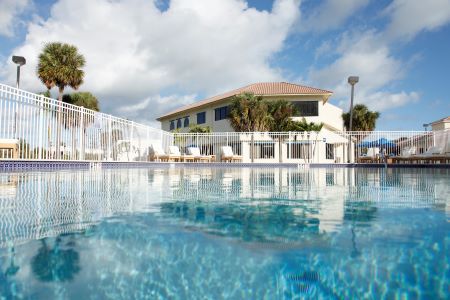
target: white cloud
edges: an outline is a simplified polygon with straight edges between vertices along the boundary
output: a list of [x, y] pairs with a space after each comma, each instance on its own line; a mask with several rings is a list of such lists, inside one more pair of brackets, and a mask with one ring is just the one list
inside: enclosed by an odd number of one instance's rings
[[9, 37], [13, 36], [15, 24], [13, 23], [17, 21], [16, 17], [26, 9], [27, 5], [29, 5], [29, 0], [0, 0], [0, 34]]
[[[334, 91], [334, 96], [340, 101], [340, 105], [346, 108], [349, 95], [350, 87], [347, 81], [348, 76], [353, 75], [359, 75], [360, 81], [356, 86], [356, 92], [355, 96], [358, 102], [367, 104], [370, 108], [384, 110], [396, 106], [405, 104], [408, 99], [413, 100], [417, 100], [419, 96], [415, 93], [394, 93], [392, 94], [382, 91], [392, 83], [403, 78], [405, 74], [405, 64], [391, 55], [388, 47], [382, 40], [382, 36], [374, 31], [368, 31], [362, 33], [344, 34], [341, 39], [340, 46], [336, 49], [339, 56], [334, 62], [321, 69], [312, 69], [310, 73], [310, 80]], [[390, 100], [394, 106], [388, 105]]]
[[450, 0], [394, 0], [387, 8], [384, 13], [390, 15], [391, 21], [387, 28], [386, 33], [391, 39], [400, 38], [410, 39], [422, 31], [427, 31], [434, 30], [450, 22]]
[[[261, 11], [248, 7], [244, 0], [172, 0], [168, 9], [162, 13], [152, 1], [144, 0], [82, 0], [76, 1], [60, 0], [52, 8], [48, 20], [32, 21], [28, 26], [28, 31], [24, 43], [13, 51], [27, 58], [27, 65], [23, 67], [21, 85], [26, 89], [38, 91], [44, 88], [35, 75], [38, 54], [46, 42], [59, 41], [74, 44], [86, 58], [85, 83], [81, 88], [93, 92], [102, 100], [101, 104], [109, 113], [122, 104], [133, 105], [149, 97], [156, 97], [163, 92], [174, 94], [190, 94], [198, 92], [210, 94], [258, 81], [268, 81], [282, 79], [279, 70], [272, 68], [268, 62], [272, 55], [281, 49], [292, 25], [300, 13], [298, 0], [276, 0], [271, 12]], [[4, 61], [5, 66], [0, 76], [10, 83], [14, 82], [14, 66]], [[158, 116], [154, 112], [170, 107], [164, 103], [156, 109], [141, 110], [140, 115], [152, 119]], [[185, 100], [169, 99], [174, 102], [181, 103]]]
[[[359, 91], [357, 97], [355, 97], [357, 103], [356, 104], [360, 103], [368, 105], [369, 108], [376, 111], [384, 111], [403, 106], [407, 104], [415, 103], [420, 100], [420, 95], [416, 92], [409, 92], [402, 91], [398, 93], [393, 93], [380, 91], [378, 92], [368, 93], [364, 90], [360, 92]], [[349, 101], [345, 100], [341, 100], [338, 104], [348, 110], [349, 106]]]
[[369, 2], [369, 0], [325, 0], [311, 12], [305, 13], [303, 14], [304, 18], [300, 23], [301, 30], [306, 31], [315, 31], [319, 32], [337, 28], [356, 12], [366, 6]]
[[[135, 104], [119, 106], [116, 110], [120, 113], [124, 114], [131, 118], [135, 121], [145, 123], [149, 122], [148, 117], [150, 112], [154, 115], [158, 116], [165, 112], [174, 110], [179, 107], [185, 105], [195, 102], [197, 96], [196, 94], [186, 95], [181, 95], [173, 94], [175, 95], [163, 96], [159, 95], [148, 97], [141, 101]], [[147, 114], [142, 114], [142, 112], [147, 112]]]

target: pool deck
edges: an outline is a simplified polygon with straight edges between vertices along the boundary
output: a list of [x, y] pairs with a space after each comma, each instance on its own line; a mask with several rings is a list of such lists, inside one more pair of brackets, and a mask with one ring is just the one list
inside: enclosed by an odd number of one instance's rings
[[332, 164], [314, 163], [308, 164], [286, 163], [224, 163], [216, 162], [212, 163], [160, 162], [114, 162], [82, 161], [47, 161], [25, 160], [2, 160], [0, 163], [0, 171], [21, 170], [34, 170], [89, 169], [99, 169], [104, 168], [108, 169], [115, 168], [189, 168], [209, 167], [210, 168], [230, 168], [253, 167], [261, 168], [264, 167], [290, 168], [386, 168], [427, 168], [450, 169], [450, 164], [395, 164], [373, 163], [348, 163]]

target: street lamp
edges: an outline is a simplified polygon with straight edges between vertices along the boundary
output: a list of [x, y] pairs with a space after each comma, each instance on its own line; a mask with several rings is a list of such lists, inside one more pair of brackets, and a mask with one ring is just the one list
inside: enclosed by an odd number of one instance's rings
[[[350, 111], [350, 115], [349, 126], [348, 131], [352, 132], [352, 128], [353, 110], [354, 90], [354, 88], [355, 84], [359, 81], [359, 77], [357, 76], [352, 76], [348, 77], [348, 82], [351, 86], [351, 96]], [[348, 153], [348, 163], [352, 162], [351, 161], [351, 137], [349, 134]]]
[[13, 55], [12, 60], [16, 65], [17, 63], [17, 77], [16, 86], [17, 90], [19, 88], [20, 76], [20, 67], [26, 64], [26, 59], [24, 57], [20, 56], [14, 56]]

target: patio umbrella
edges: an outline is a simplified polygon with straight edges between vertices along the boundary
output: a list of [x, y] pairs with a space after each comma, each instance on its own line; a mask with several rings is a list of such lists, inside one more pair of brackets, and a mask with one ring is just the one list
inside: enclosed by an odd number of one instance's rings
[[366, 148], [385, 147], [396, 147], [396, 144], [393, 142], [384, 138], [381, 138], [375, 141], [365, 141], [359, 144], [358, 145], [359, 148]]
[[377, 141], [377, 146], [380, 147], [391, 148], [396, 147], [396, 145], [393, 141], [385, 139], [386, 138], [381, 138]]

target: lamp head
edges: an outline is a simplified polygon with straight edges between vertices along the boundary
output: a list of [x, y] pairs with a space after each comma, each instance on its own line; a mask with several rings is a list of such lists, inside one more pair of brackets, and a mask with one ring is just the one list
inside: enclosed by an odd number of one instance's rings
[[359, 81], [359, 77], [357, 76], [352, 76], [348, 77], [348, 82], [349, 84], [354, 85]]
[[14, 63], [20, 65], [18, 66], [22, 66], [26, 64], [26, 59], [24, 57], [20, 56], [14, 56], [13, 55], [12, 60]]

